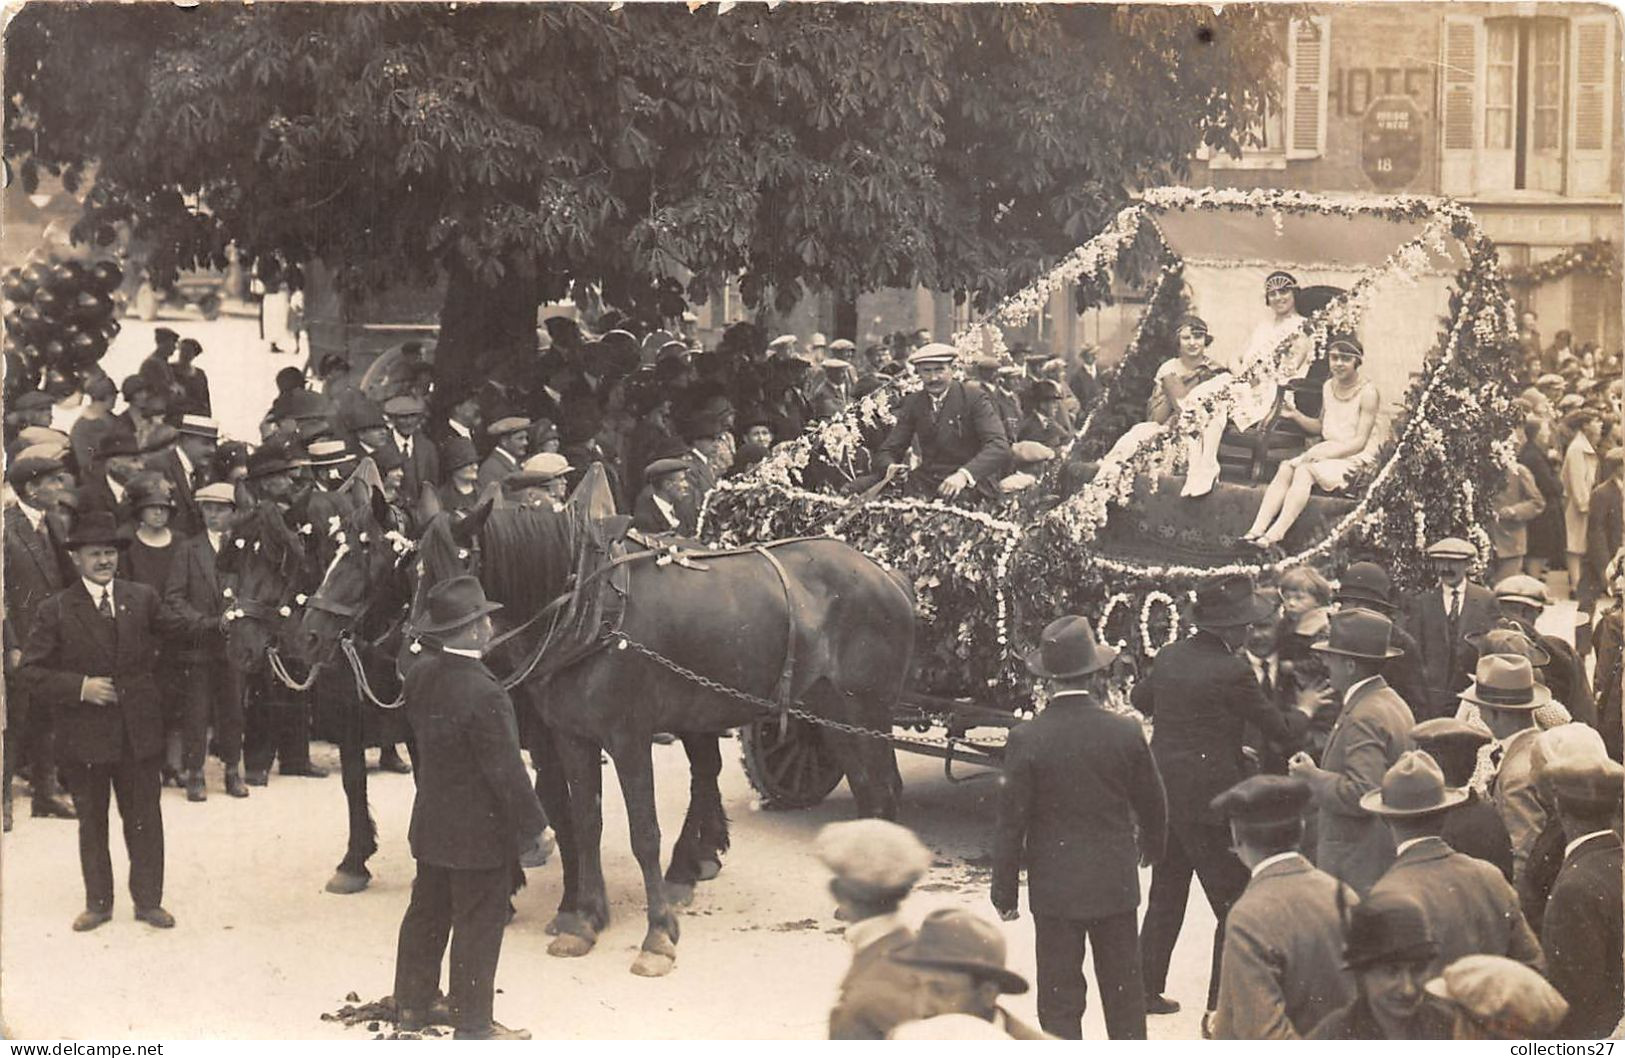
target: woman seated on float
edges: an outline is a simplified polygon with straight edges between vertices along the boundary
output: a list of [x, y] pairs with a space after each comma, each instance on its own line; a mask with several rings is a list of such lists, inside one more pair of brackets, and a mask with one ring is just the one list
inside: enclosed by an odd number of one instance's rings
[[1359, 376], [1364, 355], [1362, 345], [1353, 337], [1334, 338], [1327, 349], [1331, 376], [1323, 386], [1323, 408], [1321, 418], [1311, 418], [1291, 407], [1283, 408], [1282, 414], [1299, 424], [1307, 433], [1320, 435], [1323, 439], [1297, 457], [1283, 461], [1266, 492], [1252, 527], [1241, 539], [1262, 549], [1278, 546], [1305, 507], [1315, 485], [1330, 493], [1344, 489], [1352, 474], [1367, 462], [1366, 453], [1376, 422], [1380, 399], [1375, 384]]
[[[1204, 385], [1200, 396], [1210, 391], [1228, 390], [1232, 399], [1228, 415], [1210, 414], [1190, 448], [1189, 468], [1181, 496], [1202, 497], [1211, 492], [1220, 472], [1218, 453], [1225, 426], [1232, 422], [1238, 430], [1247, 430], [1262, 423], [1274, 408], [1279, 392], [1279, 384], [1270, 378], [1246, 384], [1228, 373]], [[1237, 374], [1260, 362], [1268, 362], [1290, 337], [1290, 347], [1274, 375], [1287, 380], [1303, 377], [1309, 367], [1312, 344], [1301, 328], [1305, 320], [1296, 307], [1297, 278], [1285, 271], [1276, 271], [1265, 277], [1265, 297], [1271, 316], [1258, 324], [1238, 362]]]
[[1224, 369], [1207, 356], [1206, 349], [1214, 342], [1206, 324], [1200, 317], [1188, 314], [1181, 317], [1176, 331], [1177, 355], [1165, 361], [1157, 370], [1147, 408], [1148, 420], [1129, 429], [1114, 445], [1105, 458], [1109, 461], [1124, 458], [1177, 414], [1188, 394], [1203, 382], [1215, 377]]

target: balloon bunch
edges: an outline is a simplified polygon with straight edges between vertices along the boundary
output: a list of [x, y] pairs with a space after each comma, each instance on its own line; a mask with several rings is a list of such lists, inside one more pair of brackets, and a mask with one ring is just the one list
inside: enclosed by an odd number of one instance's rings
[[4, 299], [5, 349], [9, 359], [16, 357], [30, 373], [54, 368], [69, 374], [97, 363], [121, 328], [116, 317], [122, 298], [117, 295], [124, 276], [118, 264], [110, 260], [46, 259], [6, 270], [0, 277], [0, 293]]

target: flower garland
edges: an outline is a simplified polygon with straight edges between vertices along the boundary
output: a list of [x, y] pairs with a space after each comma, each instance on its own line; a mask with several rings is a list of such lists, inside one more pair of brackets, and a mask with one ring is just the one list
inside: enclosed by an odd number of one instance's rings
[[1108, 638], [1107, 627], [1110, 618], [1118, 607], [1130, 603], [1130, 596], [1125, 592], [1118, 592], [1110, 597], [1102, 607], [1095, 626], [1097, 642], [1113, 646], [1120, 650], [1127, 649], [1128, 643], [1126, 639], [1112, 640]]
[[[1154, 590], [1146, 595], [1140, 610], [1140, 630], [1141, 652], [1148, 658], [1155, 658], [1161, 649], [1172, 644], [1179, 638], [1180, 620], [1178, 609], [1173, 597], [1159, 590]], [[1159, 645], [1154, 645], [1150, 627], [1150, 617], [1153, 606], [1159, 602], [1167, 607], [1169, 618], [1169, 628], [1165, 640]]]
[[1608, 239], [1598, 239], [1589, 242], [1577, 244], [1554, 256], [1530, 265], [1504, 267], [1503, 272], [1507, 284], [1523, 287], [1539, 286], [1574, 273], [1594, 275], [1616, 281], [1620, 274], [1618, 249]]

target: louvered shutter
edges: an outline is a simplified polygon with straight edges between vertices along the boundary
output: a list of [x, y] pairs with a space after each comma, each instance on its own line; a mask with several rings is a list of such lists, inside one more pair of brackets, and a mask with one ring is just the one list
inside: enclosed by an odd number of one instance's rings
[[1440, 181], [1442, 191], [1449, 193], [1472, 193], [1475, 189], [1474, 164], [1481, 137], [1481, 115], [1479, 103], [1483, 52], [1483, 24], [1480, 18], [1464, 16], [1444, 16], [1441, 36], [1440, 123], [1442, 140]]
[[1612, 65], [1617, 21], [1615, 14], [1574, 17], [1570, 27], [1570, 58], [1571, 80], [1569, 129], [1571, 194], [1602, 193], [1608, 191], [1608, 169], [1613, 121]]
[[1288, 159], [1313, 158], [1325, 154], [1330, 43], [1330, 19], [1324, 15], [1293, 20], [1289, 28], [1289, 82], [1285, 103], [1285, 135]]

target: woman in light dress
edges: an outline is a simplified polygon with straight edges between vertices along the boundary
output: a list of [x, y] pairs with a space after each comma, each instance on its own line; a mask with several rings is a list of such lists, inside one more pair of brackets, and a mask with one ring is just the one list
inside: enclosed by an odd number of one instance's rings
[[1263, 550], [1278, 546], [1304, 509], [1314, 486], [1334, 492], [1345, 487], [1351, 475], [1366, 462], [1365, 454], [1374, 429], [1380, 401], [1377, 386], [1359, 375], [1364, 356], [1362, 345], [1353, 337], [1334, 338], [1327, 349], [1331, 376], [1323, 386], [1323, 413], [1317, 420], [1288, 407], [1282, 412], [1310, 433], [1323, 438], [1299, 456], [1282, 462], [1266, 493], [1252, 526], [1241, 539]]
[[1113, 462], [1124, 459], [1148, 439], [1158, 433], [1164, 424], [1176, 415], [1191, 392], [1205, 382], [1219, 375], [1223, 368], [1207, 355], [1207, 349], [1214, 341], [1202, 317], [1188, 314], [1181, 317], [1176, 328], [1176, 355], [1162, 363], [1155, 374], [1147, 404], [1147, 420], [1127, 430], [1107, 454], [1103, 462]]

